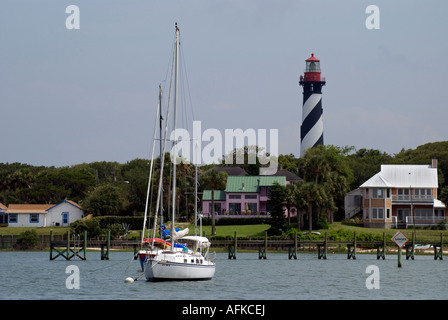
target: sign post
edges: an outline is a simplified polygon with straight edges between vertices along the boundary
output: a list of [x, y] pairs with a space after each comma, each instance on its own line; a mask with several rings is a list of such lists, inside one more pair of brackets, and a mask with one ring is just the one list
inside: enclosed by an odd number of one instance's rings
[[398, 267], [402, 267], [402, 247], [407, 243], [409, 239], [400, 231], [398, 231], [392, 238], [391, 240], [398, 246]]

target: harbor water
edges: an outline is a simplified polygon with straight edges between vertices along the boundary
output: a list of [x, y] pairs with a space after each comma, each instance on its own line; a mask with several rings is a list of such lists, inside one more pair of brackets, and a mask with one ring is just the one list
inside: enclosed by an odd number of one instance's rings
[[358, 254], [355, 260], [348, 260], [346, 254], [329, 254], [325, 260], [317, 258], [317, 253], [299, 253], [297, 259], [288, 259], [287, 253], [268, 253], [267, 259], [258, 260], [258, 253], [237, 253], [237, 259], [228, 259], [227, 253], [216, 253], [216, 275], [211, 281], [191, 282], [148, 282], [143, 277], [132, 283], [124, 283], [127, 277], [137, 278], [141, 273], [139, 263], [132, 259], [133, 252], [110, 252], [110, 260], [101, 260], [99, 252], [87, 251], [87, 260], [66, 260], [60, 257], [51, 262], [48, 252], [16, 252], [2, 251], [0, 255], [0, 300], [7, 300], [143, 300], [193, 300], [198, 299], [219, 300], [372, 300], [412, 299], [419, 300], [448, 299], [448, 266], [446, 260], [436, 260], [430, 255], [416, 255], [414, 260], [403, 258], [403, 267], [397, 268], [397, 255], [387, 255], [385, 260], [377, 260], [374, 254]]

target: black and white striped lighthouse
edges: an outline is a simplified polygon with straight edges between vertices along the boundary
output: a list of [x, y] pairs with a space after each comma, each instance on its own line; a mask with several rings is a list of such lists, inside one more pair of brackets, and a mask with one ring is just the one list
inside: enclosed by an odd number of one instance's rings
[[325, 83], [325, 78], [321, 78], [320, 61], [312, 53], [310, 58], [306, 60], [306, 69], [303, 76], [300, 76], [299, 84], [303, 87], [303, 98], [302, 123], [300, 132], [301, 136], [301, 156], [303, 156], [308, 148], [314, 147], [318, 145], [323, 145], [323, 124], [322, 115], [323, 111], [322, 106], [322, 94], [321, 90]]

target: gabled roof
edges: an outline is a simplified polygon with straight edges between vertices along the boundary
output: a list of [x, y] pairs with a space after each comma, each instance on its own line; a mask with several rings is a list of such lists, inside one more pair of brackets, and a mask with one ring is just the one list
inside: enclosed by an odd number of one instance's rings
[[381, 171], [373, 176], [361, 185], [360, 188], [373, 187], [413, 188], [438, 188], [437, 169], [427, 165], [381, 165]]
[[230, 166], [218, 166], [211, 168], [216, 171], [221, 171], [225, 172], [230, 176], [246, 176], [247, 174], [247, 173], [244, 169], [240, 167]]
[[[214, 200], [217, 201], [225, 201], [226, 199], [226, 195], [225, 191], [221, 190], [215, 190], [214, 193]], [[211, 201], [212, 199], [212, 191], [210, 190], [205, 190], [203, 191], [202, 200], [205, 201]]]
[[0, 204], [0, 210], [3, 211], [7, 210], [7, 207], [1, 203]]
[[68, 203], [73, 206], [77, 208], [82, 209], [78, 204], [72, 201], [68, 200], [65, 200], [55, 205], [53, 205], [48, 209], [46, 210], [49, 210], [60, 205], [64, 203]]
[[58, 206], [63, 203], [68, 203], [80, 209], [82, 208], [76, 203], [72, 201], [68, 200], [65, 200], [55, 205], [53, 204], [10, 204], [7, 209], [6, 213], [8, 214], [13, 213], [46, 213], [51, 209]]
[[254, 193], [259, 192], [259, 187], [264, 186], [273, 186], [274, 182], [278, 182], [281, 186], [286, 184], [286, 176], [227, 176], [226, 193]]
[[276, 173], [273, 174], [273, 176], [284, 176], [286, 177], [286, 181], [293, 182], [301, 181], [304, 180], [295, 174], [287, 170], [283, 169], [278, 169]]
[[53, 206], [54, 205], [44, 204], [10, 204], [6, 212], [7, 214], [22, 213], [47, 213], [47, 210]]

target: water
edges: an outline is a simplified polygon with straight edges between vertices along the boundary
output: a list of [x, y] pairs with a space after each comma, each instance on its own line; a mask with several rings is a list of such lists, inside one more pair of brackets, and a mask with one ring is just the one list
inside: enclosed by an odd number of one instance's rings
[[[446, 260], [434, 260], [432, 256], [416, 256], [414, 261], [403, 258], [403, 267], [397, 268], [397, 255], [388, 255], [385, 260], [377, 260], [376, 255], [358, 254], [356, 260], [348, 260], [344, 254], [329, 254], [326, 260], [318, 260], [317, 253], [299, 254], [297, 260], [289, 260], [286, 253], [268, 253], [267, 260], [258, 260], [258, 253], [238, 253], [236, 260], [229, 260], [226, 253], [218, 253], [216, 257], [217, 264], [215, 277], [211, 281], [199, 282], [172, 282], [154, 283], [145, 281], [144, 277], [133, 283], [124, 283], [126, 277], [137, 277], [140, 273], [138, 261], [132, 259], [132, 252], [110, 252], [110, 260], [100, 260], [100, 252], [87, 252], [87, 261], [76, 260], [68, 261], [60, 257], [50, 262], [48, 252], [0, 252], [0, 299], [55, 300], [114, 300], [118, 299], [133, 300], [139, 299], [158, 300], [270, 300], [357, 299], [364, 300], [377, 299], [381, 300], [400, 299], [448, 299], [448, 276]], [[73, 276], [71, 272], [66, 273], [66, 267], [75, 264], [79, 269], [79, 289], [67, 289], [66, 279]], [[367, 289], [366, 280], [374, 274], [365, 270], [371, 265], [378, 267], [379, 275], [379, 289]]]

